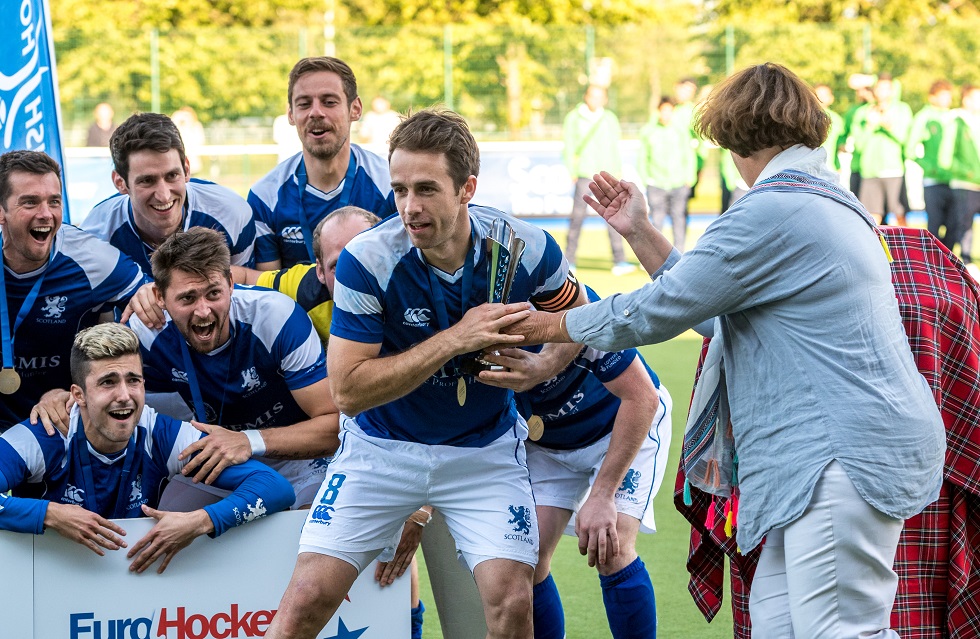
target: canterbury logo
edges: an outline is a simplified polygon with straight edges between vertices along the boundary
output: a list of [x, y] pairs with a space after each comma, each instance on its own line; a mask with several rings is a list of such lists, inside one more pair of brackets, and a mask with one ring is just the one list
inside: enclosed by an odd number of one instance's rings
[[407, 308], [404, 315], [405, 324], [415, 326], [427, 326], [431, 318], [431, 310], [424, 308]]

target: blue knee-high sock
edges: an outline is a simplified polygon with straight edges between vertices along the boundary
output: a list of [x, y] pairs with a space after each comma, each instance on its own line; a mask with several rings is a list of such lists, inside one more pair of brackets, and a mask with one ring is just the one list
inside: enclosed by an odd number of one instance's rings
[[565, 635], [564, 626], [564, 616], [562, 604], [552, 576], [550, 572], [546, 579], [533, 587], [533, 611], [534, 639], [563, 639]]
[[420, 599], [418, 608], [411, 608], [411, 639], [422, 639], [423, 615], [425, 609], [424, 605]]
[[635, 561], [615, 574], [599, 577], [602, 590], [603, 600], [612, 636], [616, 639], [655, 639], [657, 624], [656, 605], [653, 587], [648, 573], [641, 559], [637, 557]]

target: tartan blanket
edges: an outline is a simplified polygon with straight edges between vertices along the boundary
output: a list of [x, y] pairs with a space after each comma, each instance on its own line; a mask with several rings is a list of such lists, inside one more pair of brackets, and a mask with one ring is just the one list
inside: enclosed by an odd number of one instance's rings
[[[894, 629], [905, 639], [980, 639], [980, 287], [967, 273], [962, 263], [930, 234], [922, 229], [881, 227], [893, 258], [892, 276], [902, 318], [918, 368], [931, 387], [942, 414], [947, 433], [945, 479], [939, 499], [906, 523], [899, 544], [894, 567], [900, 579], [891, 622]], [[710, 495], [693, 490], [691, 507], [683, 504], [684, 469], [679, 468], [675, 484], [675, 506], [693, 525], [687, 566], [690, 573], [689, 591], [708, 622], [720, 611], [724, 592], [724, 559], [730, 562], [734, 638], [746, 639], [752, 635], [748, 601], [759, 549], [747, 555], [738, 554], [734, 539], [725, 536], [721, 499], [715, 502], [715, 524], [712, 530], [705, 529], [707, 511], [712, 505]]]

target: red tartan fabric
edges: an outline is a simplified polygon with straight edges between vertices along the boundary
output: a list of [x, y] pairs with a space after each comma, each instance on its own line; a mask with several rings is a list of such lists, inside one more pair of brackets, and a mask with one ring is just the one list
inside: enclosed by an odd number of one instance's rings
[[[904, 639], [980, 639], [980, 408], [980, 289], [957, 258], [924, 230], [892, 227], [882, 228], [893, 257], [892, 274], [902, 318], [918, 368], [932, 388], [947, 429], [946, 477], [939, 500], [906, 522], [896, 556], [895, 569], [899, 576], [899, 587], [892, 615], [892, 626]], [[751, 637], [748, 597], [759, 549], [747, 556], [738, 555], [733, 540], [725, 538], [720, 504], [716, 504], [715, 528], [709, 533], [704, 524], [711, 497], [692, 489], [693, 506], [683, 505], [684, 471], [680, 468], [675, 485], [675, 506], [692, 524], [688, 569], [691, 574], [689, 589], [703, 615], [710, 621], [720, 608], [723, 598], [724, 556], [731, 562], [734, 637]]]

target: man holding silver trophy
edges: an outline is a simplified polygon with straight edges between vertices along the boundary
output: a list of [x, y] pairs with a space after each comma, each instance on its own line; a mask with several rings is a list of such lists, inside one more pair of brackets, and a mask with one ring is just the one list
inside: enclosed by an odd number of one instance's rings
[[512, 370], [492, 349], [521, 341], [503, 330], [530, 315], [532, 308], [558, 312], [587, 302], [557, 243], [543, 230], [486, 207], [472, 205], [479, 169], [479, 149], [464, 120], [452, 111], [422, 110], [403, 121], [391, 136], [389, 162], [398, 214], [354, 239], [340, 257], [336, 271], [335, 306], [328, 359], [332, 391], [342, 414], [340, 445], [303, 530], [296, 569], [267, 637], [313, 637], [337, 609], [357, 576], [394, 538], [407, 516], [426, 503], [443, 513], [457, 546], [479, 587], [490, 637], [532, 637], [531, 583], [538, 550], [538, 532], [524, 450], [527, 427], [515, 408], [512, 389], [524, 390], [558, 373], [578, 351], [578, 346], [547, 347], [540, 355], [524, 352]]

